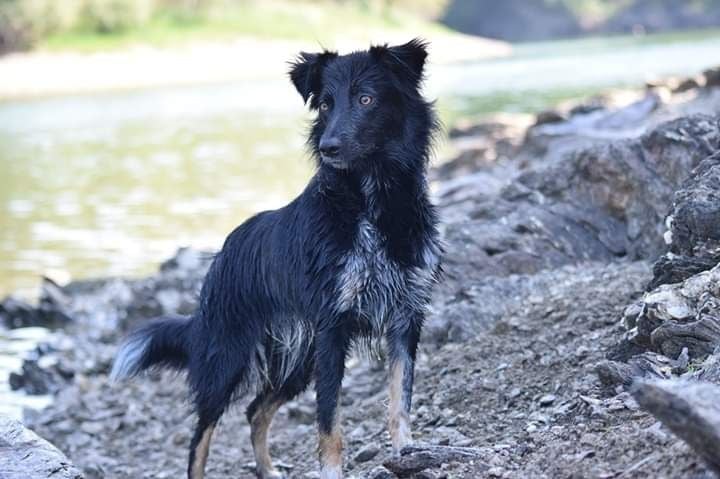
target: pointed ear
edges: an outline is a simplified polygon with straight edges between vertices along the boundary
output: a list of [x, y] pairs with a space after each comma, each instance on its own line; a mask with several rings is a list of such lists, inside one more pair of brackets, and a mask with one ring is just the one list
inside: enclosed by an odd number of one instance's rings
[[315, 96], [320, 92], [321, 88], [322, 71], [329, 60], [337, 57], [337, 53], [326, 51], [321, 53], [311, 53], [301, 52], [295, 61], [291, 63], [289, 74], [291, 80], [305, 102], [313, 95]]
[[402, 78], [409, 80], [416, 88], [422, 80], [425, 63], [427, 56], [427, 42], [418, 38], [416, 38], [403, 45], [393, 46], [376, 46], [371, 48], [371, 54], [388, 65], [392, 70]]

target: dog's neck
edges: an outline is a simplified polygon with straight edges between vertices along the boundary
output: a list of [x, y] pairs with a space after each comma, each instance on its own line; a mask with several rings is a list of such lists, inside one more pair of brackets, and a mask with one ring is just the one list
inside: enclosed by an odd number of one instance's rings
[[354, 204], [371, 215], [377, 215], [384, 204], [393, 200], [401, 202], [406, 197], [415, 197], [427, 191], [426, 171], [423, 165], [410, 169], [405, 169], [395, 165], [383, 165], [375, 162], [375, 167], [364, 168], [360, 171], [356, 170], [339, 170], [328, 167], [321, 167], [317, 174], [320, 190], [328, 193], [334, 198], [341, 197]]
[[383, 239], [383, 244], [391, 258], [401, 264], [411, 266], [423, 263], [422, 254], [423, 249], [436, 234], [436, 216], [429, 200], [424, 162], [418, 162], [415, 168], [408, 168], [389, 160], [385, 163], [373, 163], [383, 167], [365, 168], [360, 172], [356, 170], [338, 170], [327, 167], [320, 168], [313, 182], [315, 190], [325, 205], [332, 221], [342, 224], [341, 230], [352, 231], [353, 225], [368, 221], [373, 224]]

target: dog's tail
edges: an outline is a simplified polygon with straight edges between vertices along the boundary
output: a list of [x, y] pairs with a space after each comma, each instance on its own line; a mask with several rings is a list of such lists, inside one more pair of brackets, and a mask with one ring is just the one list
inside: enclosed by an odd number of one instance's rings
[[178, 316], [174, 316], [152, 321], [130, 335], [121, 346], [116, 356], [110, 377], [111, 382], [117, 382], [130, 378], [147, 369], [154, 366], [164, 366], [176, 369], [182, 369], [187, 366], [189, 353], [189, 341], [191, 318]]

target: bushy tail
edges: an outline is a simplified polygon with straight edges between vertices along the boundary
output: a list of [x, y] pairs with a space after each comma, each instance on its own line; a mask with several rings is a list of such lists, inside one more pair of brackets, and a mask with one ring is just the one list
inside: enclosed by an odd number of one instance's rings
[[121, 346], [116, 356], [110, 377], [111, 381], [116, 382], [133, 377], [142, 371], [154, 366], [163, 366], [179, 369], [187, 367], [189, 352], [189, 329], [191, 318], [176, 316], [152, 321], [130, 335]]

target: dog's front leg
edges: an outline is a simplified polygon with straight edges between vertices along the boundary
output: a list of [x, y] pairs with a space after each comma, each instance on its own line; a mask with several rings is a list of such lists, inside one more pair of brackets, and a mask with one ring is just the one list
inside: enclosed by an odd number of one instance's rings
[[318, 331], [316, 339], [316, 360], [315, 364], [317, 408], [317, 415], [319, 434], [319, 457], [321, 466], [320, 479], [342, 479], [342, 438], [339, 414], [339, 406], [341, 386], [344, 374], [346, 353], [349, 347], [349, 338], [346, 331], [340, 326], [335, 326]]
[[414, 377], [414, 370], [416, 353], [424, 317], [419, 313], [407, 313], [393, 318], [387, 330], [387, 339], [389, 358], [389, 407], [388, 424], [393, 450], [397, 454], [404, 447], [412, 442], [410, 418]]

